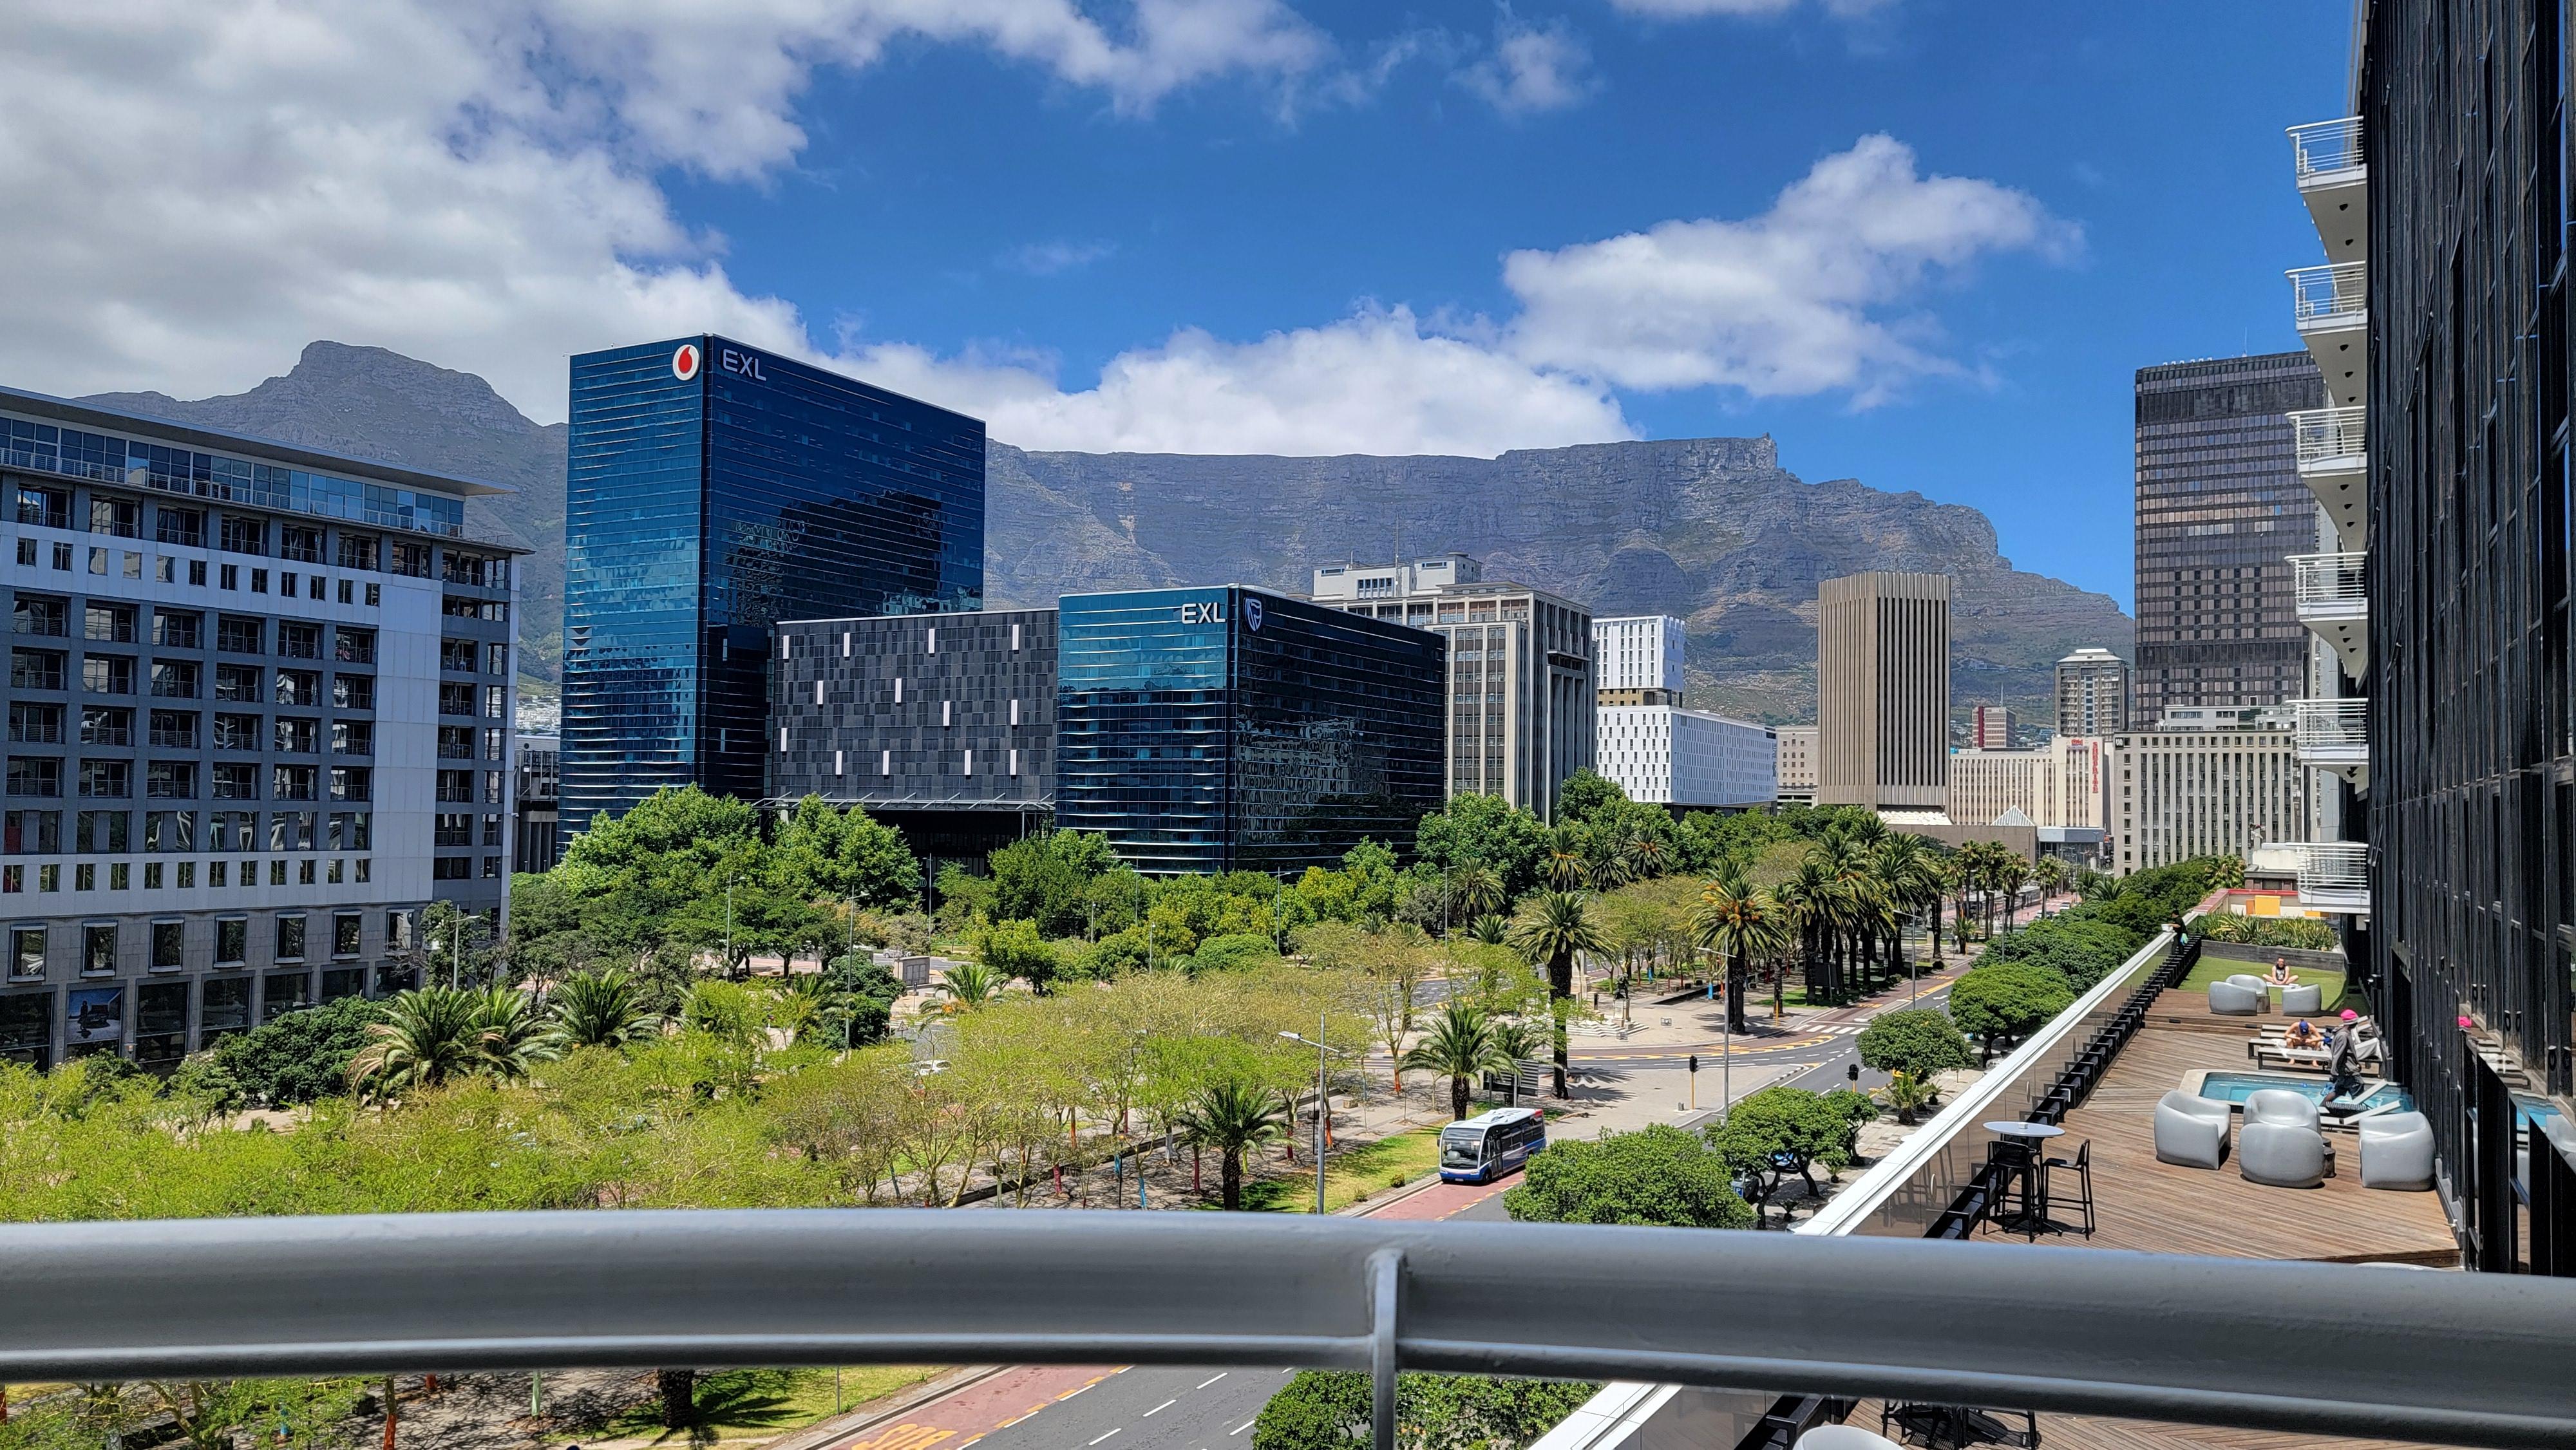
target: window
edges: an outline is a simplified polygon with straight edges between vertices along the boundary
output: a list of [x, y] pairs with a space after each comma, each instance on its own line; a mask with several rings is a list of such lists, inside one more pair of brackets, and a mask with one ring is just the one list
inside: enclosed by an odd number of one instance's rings
[[17, 649], [12, 651], [11, 688], [17, 690], [33, 689], [58, 691], [64, 688], [65, 654], [54, 651]]
[[13, 633], [53, 637], [64, 637], [67, 633], [69, 605], [67, 600], [57, 597], [20, 593], [15, 596], [13, 612]]
[[500, 804], [504, 798], [504, 773], [499, 771], [485, 771], [483, 775], [483, 790], [482, 801], [489, 804]]
[[136, 610], [130, 605], [93, 602], [86, 606], [84, 613], [84, 638], [93, 641], [116, 643], [135, 643]]
[[481, 874], [484, 879], [497, 879], [501, 874], [501, 858], [497, 856], [484, 856], [481, 863]]
[[134, 671], [135, 661], [134, 657], [90, 654], [83, 658], [83, 688], [90, 693], [128, 695], [134, 693]]
[[157, 608], [153, 618], [152, 643], [157, 646], [194, 649], [202, 646], [202, 615], [193, 611], [176, 611]]
[[247, 920], [243, 918], [227, 918], [216, 921], [215, 947], [214, 958], [217, 966], [240, 966], [246, 961], [247, 933]]
[[15, 489], [16, 521], [22, 525], [61, 529], [70, 529], [72, 496], [69, 490], [47, 488], [21, 483]]
[[474, 714], [475, 688], [472, 684], [443, 682], [439, 685], [439, 714], [469, 716]]
[[463, 847], [472, 845], [473, 816], [466, 814], [452, 814], [443, 813], [435, 815], [433, 845], [437, 847]]
[[140, 505], [137, 501], [93, 496], [90, 502], [89, 532], [129, 538], [139, 537]]
[[265, 621], [256, 617], [224, 615], [218, 619], [217, 650], [228, 653], [265, 654]]
[[23, 981], [43, 978], [45, 970], [47, 939], [46, 929], [41, 926], [14, 926], [10, 932], [11, 944], [9, 970], [10, 979]]
[[330, 769], [329, 778], [330, 799], [337, 801], [365, 801], [371, 799], [372, 785], [372, 768], [362, 766], [348, 767], [335, 766]]
[[475, 673], [477, 656], [473, 641], [442, 639], [440, 649], [440, 668], [444, 671]]
[[272, 800], [307, 801], [316, 799], [318, 786], [318, 771], [316, 767], [297, 765], [276, 765], [272, 773]]
[[189, 547], [203, 547], [206, 535], [205, 515], [202, 510], [186, 509], [163, 506], [156, 511], [156, 539], [159, 543]]
[[215, 748], [226, 750], [257, 751], [262, 748], [261, 731], [262, 716], [220, 713], [215, 716]]
[[487, 673], [507, 677], [510, 672], [508, 657], [508, 646], [504, 644], [490, 644], [485, 647]]
[[151, 958], [150, 967], [152, 971], [175, 971], [184, 967], [184, 924], [177, 921], [154, 921], [150, 927]]
[[151, 667], [151, 695], [162, 698], [197, 698], [200, 692], [199, 665], [193, 661], [155, 661]]
[[333, 704], [341, 709], [372, 710], [375, 706], [375, 678], [367, 675], [335, 674], [333, 688]]
[[435, 857], [433, 864], [433, 880], [461, 880], [470, 879], [472, 863], [471, 857]]
[[298, 961], [304, 958], [306, 941], [306, 918], [300, 915], [277, 917], [275, 923], [275, 959], [281, 961]]
[[127, 747], [132, 745], [132, 709], [121, 707], [84, 706], [81, 713], [81, 744]]
[[86, 976], [114, 975], [117, 963], [117, 927], [112, 924], [92, 924], [83, 926], [82, 974]]
[[219, 799], [258, 800], [256, 766], [248, 764], [217, 764], [212, 767], [212, 798]]
[[166, 799], [193, 799], [196, 795], [196, 765], [190, 762], [155, 761], [147, 764], [147, 797]]
[[[143, 849], [148, 852], [163, 853], [186, 853], [194, 850], [195, 813], [188, 811], [154, 811], [146, 813], [145, 820]], [[217, 819], [221, 819], [222, 813], [215, 813]]]
[[362, 915], [353, 911], [334, 914], [332, 950], [333, 956], [357, 956], [362, 950]]
[[373, 755], [373, 724], [367, 721], [335, 720], [332, 725], [332, 753], [336, 755]]
[[15, 743], [62, 744], [63, 726], [63, 706], [54, 704], [12, 703], [9, 710], [8, 740]]
[[345, 664], [372, 664], [376, 657], [376, 631], [342, 626], [336, 630], [334, 656], [337, 662]]
[[319, 672], [281, 669], [276, 672], [274, 702], [280, 706], [315, 707], [320, 704], [320, 677]]
[[275, 721], [274, 739], [276, 752], [292, 754], [313, 754], [318, 752], [319, 722], [312, 718], [280, 716]]
[[253, 568], [250, 572], [250, 591], [256, 593], [267, 593], [269, 586], [270, 571], [262, 568]]
[[472, 727], [456, 726], [440, 726], [437, 730], [437, 753], [440, 759], [471, 760], [475, 755], [475, 731]]
[[18, 564], [28, 567], [35, 567], [38, 561], [38, 545], [36, 540], [29, 538], [21, 538], [17, 541], [16, 558]]
[[378, 540], [373, 536], [342, 533], [338, 539], [337, 558], [339, 568], [362, 571], [375, 571], [378, 567]]
[[489, 847], [502, 845], [502, 819], [497, 814], [483, 817], [482, 845]]
[[239, 703], [262, 703], [263, 671], [256, 667], [218, 664], [215, 668], [215, 698], [218, 702]]
[[112, 799], [130, 798], [131, 794], [131, 761], [85, 759], [80, 762], [79, 787], [81, 796]]
[[224, 552], [253, 555], [266, 554], [266, 526], [263, 520], [226, 514], [220, 520], [219, 547]]
[[[474, 792], [473, 771], [439, 770], [436, 781], [436, 801], [443, 804], [470, 803], [475, 799]], [[17, 758], [12, 758], [11, 763], [14, 781]], [[11, 794], [19, 794], [13, 784]]]
[[59, 797], [61, 793], [61, 759], [53, 757], [9, 756], [7, 763], [7, 793], [12, 796], [27, 797]]
[[321, 657], [320, 626], [306, 623], [280, 622], [278, 629], [278, 654], [286, 658], [303, 659], [317, 659]]
[[281, 526], [279, 540], [279, 557], [291, 561], [315, 564], [323, 563], [323, 537], [321, 529], [292, 525]]
[[222, 589], [229, 591], [239, 590], [239, 573], [238, 566], [231, 564], [225, 564], [220, 567], [219, 583]]
[[426, 578], [431, 576], [433, 565], [433, 549], [429, 544], [396, 541], [391, 544], [390, 571], [402, 576]]
[[497, 720], [506, 718], [505, 709], [507, 694], [506, 688], [501, 686], [485, 686], [483, 693], [483, 706], [482, 713], [484, 718]]

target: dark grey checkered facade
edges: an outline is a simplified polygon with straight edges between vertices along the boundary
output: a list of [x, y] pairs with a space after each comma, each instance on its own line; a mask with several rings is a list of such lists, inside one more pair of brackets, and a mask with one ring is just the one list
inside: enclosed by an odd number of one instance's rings
[[1050, 810], [1054, 802], [1058, 611], [1041, 609], [784, 622], [775, 628], [767, 796], [788, 803], [810, 794], [875, 810]]

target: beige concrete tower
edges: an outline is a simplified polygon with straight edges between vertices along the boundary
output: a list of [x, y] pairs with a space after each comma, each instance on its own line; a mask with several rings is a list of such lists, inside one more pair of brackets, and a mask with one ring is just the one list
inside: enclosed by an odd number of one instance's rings
[[1819, 756], [1817, 803], [1858, 805], [1877, 810], [1940, 813], [1946, 803], [1947, 779], [1950, 578], [1944, 575], [1876, 572], [1823, 581], [1820, 588], [1818, 618]]

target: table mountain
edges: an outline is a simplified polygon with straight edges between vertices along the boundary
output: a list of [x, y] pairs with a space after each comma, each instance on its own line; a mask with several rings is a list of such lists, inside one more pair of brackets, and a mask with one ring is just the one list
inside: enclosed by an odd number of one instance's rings
[[[1033, 453], [994, 442], [988, 461], [987, 596], [996, 603], [1041, 604], [1078, 590], [1240, 581], [1300, 591], [1316, 565], [1458, 551], [1483, 559], [1487, 579], [1513, 579], [1567, 595], [1603, 614], [1674, 613], [1689, 621], [1691, 703], [1773, 721], [1813, 719], [1815, 594], [1818, 580], [1873, 568], [1943, 572], [1954, 576], [1954, 702], [2001, 701], [2046, 719], [2054, 659], [2083, 644], [2129, 653], [2132, 623], [2108, 597], [2012, 568], [1982, 512], [1839, 480], [1809, 485], [1780, 467], [1769, 437], [1616, 443], [1504, 453], [1500, 458]], [[183, 401], [155, 393], [106, 394], [93, 402], [513, 486], [518, 494], [468, 506], [472, 531], [536, 550], [522, 568], [522, 632], [530, 674], [551, 680], [559, 664], [566, 428], [533, 424], [479, 378], [378, 349], [315, 341], [292, 370], [239, 395]]]

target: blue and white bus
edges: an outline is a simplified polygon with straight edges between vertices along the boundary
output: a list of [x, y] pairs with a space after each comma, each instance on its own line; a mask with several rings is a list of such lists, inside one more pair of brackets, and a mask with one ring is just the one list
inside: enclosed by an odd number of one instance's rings
[[1444, 1181], [1483, 1183], [1520, 1168], [1532, 1154], [1545, 1147], [1544, 1110], [1529, 1108], [1502, 1108], [1450, 1124], [1440, 1133], [1440, 1174]]

